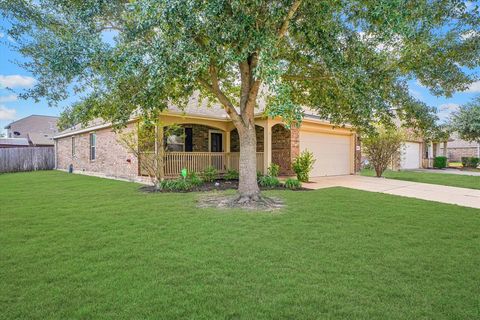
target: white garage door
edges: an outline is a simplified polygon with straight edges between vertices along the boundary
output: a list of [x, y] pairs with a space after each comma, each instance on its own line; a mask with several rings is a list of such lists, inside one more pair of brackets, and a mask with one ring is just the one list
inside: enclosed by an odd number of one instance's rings
[[421, 145], [420, 143], [410, 142], [406, 142], [403, 147], [402, 149], [401, 164], [401, 169], [416, 169], [420, 168], [420, 155]]
[[320, 176], [341, 175], [350, 174], [351, 152], [351, 141], [349, 136], [334, 135], [301, 131], [300, 134], [300, 150], [304, 152], [305, 148], [313, 153], [316, 160], [311, 176], [311, 177]]

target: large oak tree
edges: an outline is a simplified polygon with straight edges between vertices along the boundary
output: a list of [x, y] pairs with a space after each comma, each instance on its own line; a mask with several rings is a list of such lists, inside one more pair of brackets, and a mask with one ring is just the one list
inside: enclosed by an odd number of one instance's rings
[[[405, 124], [425, 131], [434, 121], [429, 108], [409, 95], [406, 81], [415, 78], [437, 95], [448, 95], [455, 91], [465, 89], [475, 78], [462, 70], [478, 66], [480, 57], [479, 10], [463, 1], [449, 0], [203, 0], [0, 0], [0, 10], [13, 23], [9, 33], [16, 41], [18, 50], [30, 60], [23, 65], [39, 80], [34, 88], [24, 93], [25, 97], [46, 98], [52, 105], [66, 98], [72, 87], [85, 95], [85, 101], [74, 108], [80, 118], [101, 117], [119, 124], [125, 123], [135, 109], [149, 116], [167, 108], [170, 102], [182, 108], [196, 89], [204, 97], [223, 106], [238, 130], [240, 139], [240, 202], [258, 198], [259, 192], [256, 180], [254, 111], [259, 99], [266, 99], [268, 116], [280, 116], [289, 124], [298, 124], [302, 117], [302, 107], [312, 108], [322, 117], [338, 125], [347, 123], [367, 131], [374, 122], [391, 123], [394, 108]], [[105, 41], [106, 36], [114, 34], [115, 42]]]

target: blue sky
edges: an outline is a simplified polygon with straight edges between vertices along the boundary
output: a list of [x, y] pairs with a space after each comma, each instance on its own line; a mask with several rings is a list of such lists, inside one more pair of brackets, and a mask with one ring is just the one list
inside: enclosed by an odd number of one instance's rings
[[[23, 59], [19, 54], [11, 49], [12, 40], [4, 33], [8, 23], [0, 19], [0, 133], [8, 123], [32, 114], [57, 115], [67, 106], [78, 99], [73, 94], [57, 108], [49, 107], [45, 101], [41, 101], [36, 103], [32, 100], [22, 100], [17, 97], [18, 93], [34, 84], [35, 79], [25, 70], [16, 65], [15, 61], [22, 61]], [[463, 104], [469, 101], [475, 96], [480, 94], [480, 81], [475, 83], [465, 92], [460, 92], [449, 98], [443, 97], [437, 97], [430, 94], [428, 89], [422, 86], [417, 81], [413, 80], [409, 82], [411, 94], [431, 106], [437, 108], [439, 117], [443, 120], [447, 119], [449, 114]], [[480, 68], [470, 71], [473, 73], [480, 74]], [[112, 36], [108, 36], [107, 42], [111, 41]], [[6, 87], [12, 88], [13, 92], [4, 88]]]

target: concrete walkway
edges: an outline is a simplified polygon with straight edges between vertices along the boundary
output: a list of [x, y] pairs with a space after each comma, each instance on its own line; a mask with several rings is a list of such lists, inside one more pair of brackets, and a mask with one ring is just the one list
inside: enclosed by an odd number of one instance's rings
[[311, 178], [312, 182], [304, 183], [303, 187], [311, 189], [318, 189], [338, 186], [373, 192], [378, 192], [395, 195], [421, 199], [451, 204], [456, 204], [462, 206], [476, 208], [480, 209], [480, 190], [471, 189], [413, 182], [399, 180], [350, 175], [345, 176], [336, 176]]

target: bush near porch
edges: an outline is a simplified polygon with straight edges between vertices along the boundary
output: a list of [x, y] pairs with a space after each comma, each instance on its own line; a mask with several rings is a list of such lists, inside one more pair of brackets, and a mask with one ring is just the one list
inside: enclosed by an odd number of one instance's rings
[[474, 319], [479, 317], [478, 305], [480, 216], [478, 210], [388, 195], [336, 188], [308, 192], [270, 191], [266, 195], [283, 197], [287, 206], [278, 213], [255, 213], [233, 210], [198, 209], [195, 205], [196, 194], [147, 194], [139, 192], [136, 184], [56, 172], [0, 174], [0, 319], [66, 318], [167, 319], [189, 318], [204, 319], [360, 319]]

